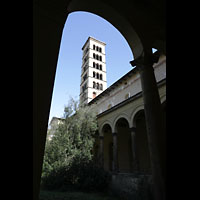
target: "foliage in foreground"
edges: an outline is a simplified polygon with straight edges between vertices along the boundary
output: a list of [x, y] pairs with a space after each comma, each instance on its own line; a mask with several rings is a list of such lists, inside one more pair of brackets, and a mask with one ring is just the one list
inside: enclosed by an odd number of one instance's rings
[[84, 107], [80, 107], [77, 102], [72, 99], [69, 103], [64, 110], [64, 121], [58, 127], [51, 140], [47, 140], [46, 145], [43, 166], [42, 179], [41, 184], [42, 188], [49, 190], [56, 190], [58, 189], [64, 191], [70, 190], [77, 189], [85, 191], [104, 191], [107, 187], [108, 183], [110, 179], [109, 174], [99, 167], [93, 162], [93, 157], [92, 152], [94, 144], [97, 128], [96, 111], [91, 107], [86, 106]]
[[51, 190], [70, 191], [74, 191], [95, 192], [106, 192], [110, 179], [110, 175], [101, 168], [96, 165], [93, 161], [84, 160], [77, 158], [76, 157], [70, 167], [64, 166], [58, 170], [57, 171], [53, 171], [43, 181], [44, 181], [45, 189]]

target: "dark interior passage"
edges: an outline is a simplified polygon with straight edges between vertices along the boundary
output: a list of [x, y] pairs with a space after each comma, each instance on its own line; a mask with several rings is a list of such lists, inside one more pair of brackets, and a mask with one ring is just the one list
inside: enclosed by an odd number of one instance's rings
[[142, 110], [137, 113], [135, 118], [136, 122], [136, 153], [138, 162], [138, 166], [139, 172], [147, 173], [151, 173], [151, 169], [150, 156], [148, 142], [146, 127], [145, 119], [145, 115], [143, 110]]
[[103, 151], [104, 165], [104, 169], [110, 171], [112, 170], [113, 156], [113, 141], [111, 128], [107, 123], [105, 126], [104, 124], [103, 131], [104, 138]]
[[117, 121], [116, 125], [117, 131], [117, 144], [118, 156], [118, 160], [119, 172], [123, 172], [128, 173], [132, 171], [132, 157], [131, 140], [131, 135], [129, 127], [129, 125], [126, 119], [122, 118], [121, 118]]

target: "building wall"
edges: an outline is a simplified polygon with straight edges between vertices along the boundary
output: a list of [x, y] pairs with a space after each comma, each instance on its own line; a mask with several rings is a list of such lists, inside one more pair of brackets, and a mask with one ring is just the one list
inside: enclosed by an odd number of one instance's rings
[[[120, 107], [115, 109], [115, 110], [102, 115], [98, 115], [98, 121], [99, 131], [101, 135], [101, 129], [102, 129], [104, 124], [108, 123], [111, 127], [112, 128], [112, 132], [115, 132], [115, 128], [117, 120], [122, 117], [124, 117], [129, 122], [129, 126], [132, 127], [133, 125], [133, 120], [134, 116], [139, 110], [144, 108], [144, 105], [142, 95], [141, 96], [135, 99]], [[159, 92], [161, 100], [161, 102], [165, 99], [166, 93], [166, 85], [164, 84], [159, 87]]]
[[[125, 99], [135, 95], [136, 94], [141, 91], [142, 91], [140, 77], [139, 72], [134, 73], [136, 74], [131, 75], [131, 77], [127, 77], [127, 79], [118, 84], [119, 85], [110, 92], [103, 97], [100, 98], [96, 103], [97, 109], [99, 114], [112, 107], [116, 105], [125, 100]], [[166, 58], [165, 56], [161, 56], [158, 63], [156, 64], [154, 64], [154, 70], [157, 82], [158, 82], [166, 77]]]
[[[99, 135], [104, 137], [104, 167], [106, 170], [110, 170], [108, 166], [113, 162], [113, 160], [109, 160], [110, 150], [107, 144], [112, 142], [111, 132], [108, 139], [107, 133], [106, 135], [103, 130], [106, 125], [110, 125], [112, 133], [117, 133], [118, 162], [119, 172], [125, 173], [134, 172], [134, 167], [132, 149], [131, 133], [129, 128], [136, 127], [136, 151], [138, 159], [138, 171], [146, 173], [151, 173], [150, 158], [146, 128], [145, 123], [145, 118], [144, 113], [140, 120], [135, 120], [137, 119], [137, 115], [140, 111], [144, 112], [144, 107], [143, 98], [140, 92], [140, 95], [134, 97], [129, 102], [128, 99], [124, 105], [118, 106], [103, 113], [97, 116], [97, 120], [99, 129]], [[164, 81], [163, 83], [159, 85], [159, 93], [162, 104], [164, 100], [165, 102], [166, 92], [166, 86]], [[119, 127], [118, 122], [123, 119], [127, 122], [125, 126]], [[162, 143], [162, 135], [160, 140]]]
[[[110, 171], [111, 171], [115, 168], [114, 161], [114, 142], [113, 137], [116, 136], [117, 140], [117, 145], [115, 142], [115, 148], [117, 148], [117, 161], [118, 171], [124, 173], [128, 173], [137, 170], [141, 172], [147, 173], [151, 173], [150, 157], [148, 143], [146, 128], [145, 124], [144, 105], [142, 94], [140, 75], [138, 70], [133, 69], [112, 85], [97, 98], [89, 104], [95, 104], [97, 116], [97, 120], [99, 129], [99, 134], [103, 140], [103, 147], [104, 169]], [[162, 55], [159, 59], [158, 63], [154, 64], [154, 71], [158, 87], [161, 102], [165, 101], [166, 91], [166, 86], [165, 82], [166, 74], [166, 57]], [[136, 128], [136, 142], [132, 145], [132, 135], [131, 131], [133, 127]], [[90, 81], [89, 85], [93, 85], [93, 83], [96, 79], [90, 78], [91, 83]], [[134, 160], [133, 151], [136, 152], [137, 161]], [[110, 126], [109, 132], [105, 132], [106, 127]], [[160, 142], [162, 142], [164, 136], [160, 136]], [[132, 150], [134, 148], [137, 150]], [[135, 145], [136, 147], [132, 147]], [[115, 153], [116, 156], [116, 150]]]

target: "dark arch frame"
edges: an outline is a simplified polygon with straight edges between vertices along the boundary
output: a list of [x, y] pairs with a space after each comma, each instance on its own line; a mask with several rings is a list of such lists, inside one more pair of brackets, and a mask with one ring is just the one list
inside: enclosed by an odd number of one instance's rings
[[106, 4], [101, 1], [88, 0], [84, 1], [78, 0], [72, 0], [68, 6], [67, 10], [69, 14], [76, 11], [83, 11], [92, 13], [97, 15], [103, 18], [113, 25], [122, 35], [126, 40], [130, 47], [134, 58], [136, 58], [142, 55], [143, 51], [143, 46], [141, 40], [131, 24], [121, 15], [115, 10], [107, 4]]
[[[63, 28], [69, 13], [76, 11], [87, 11], [99, 15], [108, 21], [120, 31], [127, 41], [132, 50], [135, 59], [141, 55], [144, 49], [144, 42], [149, 41], [155, 44], [154, 48], [161, 50], [165, 49], [165, 11], [163, 15], [163, 12], [165, 8], [165, 1], [149, 1], [150, 7], [140, 7], [144, 2], [141, 0], [141, 4], [137, 5], [134, 1], [126, 1], [126, 3], [119, 2], [124, 7], [121, 8], [117, 2], [109, 2], [109, 5], [99, 0], [87, 0], [83, 1], [79, 0], [51, 1], [42, 0], [40, 1], [34, 0], [33, 5], [33, 67], [34, 65], [33, 74], [33, 130], [33, 159], [34, 169], [33, 173], [34, 199], [38, 199], [40, 181], [42, 164], [48, 120], [56, 68], [59, 49]], [[147, 28], [152, 27], [153, 32], [150, 33], [142, 29], [147, 26]], [[137, 32], [132, 27], [137, 21]], [[141, 15], [136, 12], [139, 7]], [[132, 12], [126, 12], [126, 10], [130, 11]], [[142, 46], [141, 37], [143, 42]], [[140, 38], [139, 35], [139, 30], [140, 32]]]

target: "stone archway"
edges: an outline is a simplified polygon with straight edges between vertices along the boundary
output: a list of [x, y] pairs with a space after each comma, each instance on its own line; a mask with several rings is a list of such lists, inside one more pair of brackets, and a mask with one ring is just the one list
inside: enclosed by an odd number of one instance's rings
[[112, 131], [111, 126], [108, 124], [104, 124], [104, 125], [102, 129], [101, 134], [104, 135], [100, 137], [103, 137], [103, 165], [104, 169], [108, 171], [112, 171], [113, 167], [113, 146]]
[[116, 123], [115, 126], [116, 133], [117, 139], [117, 146], [118, 164], [118, 168], [119, 172], [123, 172], [128, 173], [132, 171], [132, 159], [131, 140], [131, 136], [129, 124], [126, 118], [119, 118]]
[[135, 147], [137, 162], [137, 170], [141, 173], [151, 173], [151, 167], [150, 156], [148, 140], [147, 134], [146, 127], [145, 117], [144, 110], [139, 110], [134, 117], [134, 121], [133, 124], [135, 124], [135, 129], [136, 127], [135, 134], [135, 143], [136, 147]]

